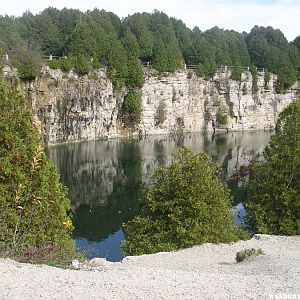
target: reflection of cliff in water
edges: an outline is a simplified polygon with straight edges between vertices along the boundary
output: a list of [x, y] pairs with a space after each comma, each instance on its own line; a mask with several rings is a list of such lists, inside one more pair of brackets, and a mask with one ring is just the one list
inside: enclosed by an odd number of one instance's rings
[[[148, 137], [142, 140], [122, 140], [93, 141], [55, 146], [48, 149], [49, 158], [58, 166], [64, 183], [69, 189], [69, 193], [73, 206], [75, 229], [74, 233], [75, 237], [86, 238], [90, 241], [99, 241], [104, 239], [110, 234], [119, 230], [121, 223], [130, 219], [138, 212], [141, 194], [141, 187], [143, 183], [149, 181], [150, 177], [161, 164], [169, 164], [171, 160], [171, 155], [178, 147], [183, 145], [196, 151], [205, 151], [222, 166], [224, 180], [242, 165], [247, 164], [257, 153], [262, 152], [270, 137], [270, 133], [264, 132], [235, 132], [237, 133], [198, 134], [189, 134], [175, 137], [165, 136]], [[235, 201], [240, 202], [241, 198]]]

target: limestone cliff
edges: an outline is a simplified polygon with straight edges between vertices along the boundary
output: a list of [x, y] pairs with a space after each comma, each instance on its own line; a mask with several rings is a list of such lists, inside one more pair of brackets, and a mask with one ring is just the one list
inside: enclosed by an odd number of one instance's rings
[[[273, 129], [279, 112], [299, 95], [300, 83], [296, 84], [284, 94], [276, 94], [274, 87], [276, 80], [276, 76], [271, 74], [269, 82], [265, 83], [263, 72], [258, 73], [258, 90], [257, 94], [252, 94], [252, 78], [251, 73], [247, 71], [243, 73], [240, 82], [230, 80], [230, 70], [224, 69], [217, 72], [213, 79], [205, 80], [185, 70], [163, 75], [157, 75], [152, 71], [145, 68], [145, 83], [142, 89], [142, 114], [140, 122], [133, 133], [135, 135], [166, 134], [176, 132], [191, 132], [221, 130]], [[42, 70], [42, 76], [34, 82], [23, 84], [23, 89], [31, 101], [35, 117], [35, 122], [41, 133], [41, 137], [45, 144], [54, 144], [64, 142], [119, 137], [129, 133], [124, 129], [120, 118], [123, 101], [127, 91], [125, 89], [117, 93], [113, 91], [112, 83], [106, 77], [105, 70], [99, 70], [88, 76], [79, 77], [71, 72], [67, 74], [59, 70], [52, 70], [46, 67]], [[220, 115], [225, 117], [225, 122], [220, 120]]]

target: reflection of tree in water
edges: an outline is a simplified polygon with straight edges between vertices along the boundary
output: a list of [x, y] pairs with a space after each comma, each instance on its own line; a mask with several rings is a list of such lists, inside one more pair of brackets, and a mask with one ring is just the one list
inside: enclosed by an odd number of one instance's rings
[[237, 203], [242, 202], [245, 196], [246, 191], [245, 187], [237, 182], [228, 182], [228, 179], [233, 172], [264, 148], [269, 138], [269, 134], [261, 133], [220, 133], [203, 135], [191, 133], [187, 135], [179, 135], [168, 137], [149, 137], [145, 140], [121, 140], [95, 141], [57, 146], [49, 149], [49, 158], [56, 163], [62, 175], [63, 181], [68, 187], [70, 191], [70, 196], [73, 203], [74, 219], [75, 228], [74, 233], [74, 238], [85, 238], [91, 241], [101, 241], [120, 229], [122, 223], [132, 218], [139, 210], [141, 196], [142, 182], [147, 182], [149, 178], [160, 165], [170, 163], [172, 153], [180, 146], [185, 145], [196, 151], [205, 151], [216, 161], [220, 164], [222, 172], [222, 181], [230, 187]]
[[142, 176], [141, 171], [141, 163], [140, 148], [136, 141], [125, 141], [118, 147], [117, 156], [117, 161], [118, 165], [117, 170], [119, 170], [121, 176], [116, 175], [113, 179], [113, 190], [108, 196], [105, 206], [95, 206], [83, 205], [78, 207], [74, 216], [74, 221], [75, 229], [73, 233], [75, 237], [84, 237], [91, 241], [100, 241], [106, 238], [112, 233], [118, 231], [122, 223], [128, 221], [139, 212], [141, 183]]

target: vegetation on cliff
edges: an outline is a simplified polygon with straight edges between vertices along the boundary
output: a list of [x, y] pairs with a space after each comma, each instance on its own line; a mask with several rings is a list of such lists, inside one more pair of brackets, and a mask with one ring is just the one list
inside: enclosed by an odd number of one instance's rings
[[7, 86], [5, 82], [0, 81], [0, 254], [7, 257], [14, 257], [24, 260], [46, 262], [50, 260], [54, 262], [60, 261], [70, 257], [74, 249], [74, 243], [71, 238], [72, 222], [67, 212], [70, 208], [70, 203], [65, 189], [61, 184], [55, 167], [46, 157], [42, 147], [39, 143], [37, 132], [32, 123], [31, 111], [24, 98], [14, 86]]
[[269, 145], [264, 152], [264, 160], [252, 164], [250, 170], [250, 179], [248, 197], [246, 203], [246, 208], [249, 215], [249, 223], [254, 229], [260, 233], [287, 235], [300, 235], [300, 97], [295, 102], [291, 103], [279, 116], [276, 126], [275, 133], [271, 138]]
[[207, 242], [228, 242], [235, 241], [245, 235], [234, 223], [232, 215], [231, 198], [229, 190], [223, 187], [216, 175], [217, 170], [210, 157], [205, 153], [194, 153], [186, 148], [181, 148], [174, 154], [171, 166], [159, 168], [152, 178], [146, 197], [143, 209], [143, 213], [122, 226], [125, 232], [125, 241], [122, 246], [123, 252], [127, 255], [137, 255], [162, 251], [169, 251]]
[[[168, 17], [165, 13], [156, 10], [152, 13], [136, 13], [121, 20], [113, 13], [96, 9], [83, 13], [78, 10], [48, 8], [36, 16], [28, 12], [17, 18], [5, 16], [0, 17], [0, 47], [14, 58], [20, 49], [44, 56], [54, 55], [60, 57], [66, 56], [74, 58], [78, 56], [83, 57], [90, 67], [108, 66], [108, 74], [116, 87], [127, 85], [131, 88], [140, 87], [143, 81], [143, 71], [139, 60], [143, 62], [151, 62], [154, 67], [161, 72], [168, 71], [173, 71], [185, 64], [198, 65], [198, 74], [202, 76], [211, 77], [219, 66], [223, 65], [232, 66], [248, 66], [252, 63], [259, 68], [267, 68], [271, 72], [279, 75], [277, 90], [281, 91], [289, 87], [299, 76], [300, 61], [299, 42], [299, 36], [294, 42], [289, 43], [280, 30], [276, 30], [271, 27], [263, 27], [255, 26], [249, 34], [236, 32], [232, 30], [225, 30], [215, 27], [203, 32], [196, 26], [192, 31], [180, 20]], [[62, 68], [66, 67], [66, 60], [61, 60]], [[51, 66], [56, 64], [50, 61]]]

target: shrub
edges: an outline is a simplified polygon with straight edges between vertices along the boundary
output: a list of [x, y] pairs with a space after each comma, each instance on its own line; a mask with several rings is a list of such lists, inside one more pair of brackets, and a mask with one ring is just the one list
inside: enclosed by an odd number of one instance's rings
[[165, 121], [166, 117], [166, 105], [164, 101], [160, 101], [159, 104], [158, 108], [157, 106], [156, 116], [155, 114], [156, 125], [160, 125], [161, 124]]
[[90, 64], [88, 63], [83, 55], [80, 55], [73, 57], [72, 60], [74, 68], [74, 71], [79, 75], [85, 75], [89, 73], [89, 70], [90, 72], [92, 68]]
[[216, 120], [218, 124], [219, 125], [224, 126], [222, 125], [227, 125], [228, 123], [228, 115], [222, 108], [218, 108], [216, 115]]
[[265, 87], [267, 87], [269, 82], [271, 78], [271, 76], [267, 69], [265, 69], [264, 79]]
[[205, 153], [197, 154], [186, 148], [181, 148], [174, 154], [171, 166], [158, 169], [151, 180], [144, 204], [143, 213], [122, 226], [125, 232], [125, 241], [122, 245], [122, 251], [127, 255], [137, 255], [162, 251], [168, 251], [208, 242], [229, 242], [238, 240], [242, 232], [235, 225], [232, 217], [231, 198], [229, 190], [224, 188], [216, 176], [216, 169], [210, 157]]
[[253, 248], [249, 249], [245, 249], [240, 251], [236, 253], [236, 261], [237, 263], [241, 262], [245, 259], [247, 259], [251, 257], [252, 256], [257, 256], [266, 254], [262, 251], [262, 249], [261, 248], [257, 249]]
[[61, 70], [65, 72], [69, 72], [73, 67], [73, 63], [71, 59], [64, 58], [60, 60], [60, 64]]
[[247, 95], [247, 87], [245, 83], [243, 85], [242, 91], [243, 95]]
[[130, 88], [141, 88], [143, 85], [145, 80], [144, 78], [144, 74], [141, 63], [140, 62], [138, 58], [131, 56], [129, 56], [127, 65], [128, 67], [128, 73], [125, 84]]
[[192, 79], [193, 75], [193, 71], [189, 70], [188, 72], [187, 79]]
[[48, 66], [52, 69], [61, 69], [61, 65], [60, 60], [53, 59], [55, 60], [50, 60], [47, 62]]
[[19, 78], [23, 80], [35, 80], [35, 78], [39, 76], [40, 72], [40, 69], [41, 65], [39, 59], [34, 55], [28, 51], [26, 50], [22, 50], [13, 61], [13, 65], [17, 68], [18, 72]]
[[255, 94], [259, 91], [258, 84], [257, 70], [255, 66], [253, 64], [250, 66], [250, 70], [252, 77], [252, 93]]
[[239, 81], [241, 80], [241, 75], [242, 73], [240, 64], [239, 64], [235, 65], [235, 66], [232, 72], [230, 77], [232, 80]]
[[276, 126], [275, 132], [264, 152], [264, 161], [253, 162], [250, 169], [250, 178], [248, 196], [245, 204], [248, 214], [248, 224], [258, 232], [269, 234], [296, 235], [300, 235], [300, 133], [300, 99], [297, 99], [280, 113]]
[[132, 91], [131, 91], [125, 96], [123, 106], [123, 120], [127, 123], [129, 122], [134, 123], [139, 122], [141, 114], [142, 108], [142, 97], [140, 92]]
[[59, 254], [70, 255], [75, 247], [70, 235], [72, 224], [71, 220], [67, 213], [70, 205], [65, 188], [61, 185], [55, 166], [46, 158], [42, 146], [38, 144], [38, 136], [36, 130], [32, 124], [32, 115], [23, 98], [15, 87], [8, 88], [5, 83], [0, 82], [0, 200], [0, 253], [5, 256], [11, 256], [26, 259], [28, 253], [39, 253], [42, 248], [53, 249]]

